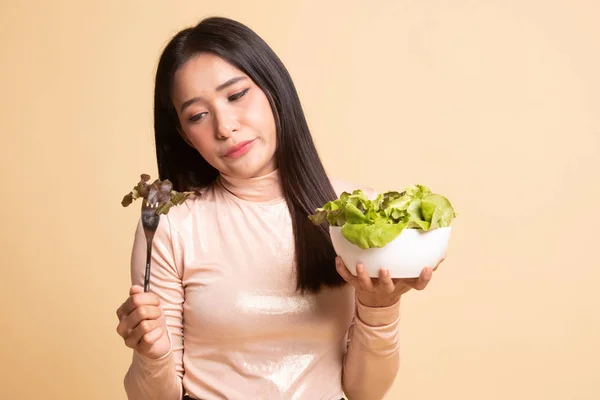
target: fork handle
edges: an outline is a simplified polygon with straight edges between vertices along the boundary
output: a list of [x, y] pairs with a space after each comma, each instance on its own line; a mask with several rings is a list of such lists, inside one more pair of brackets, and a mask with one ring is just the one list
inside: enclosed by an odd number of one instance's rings
[[147, 244], [147, 251], [146, 264], [144, 280], [144, 292], [148, 292], [149, 291], [150, 283], [150, 275], [151, 257], [151, 253], [152, 249], [151, 244], [149, 241]]

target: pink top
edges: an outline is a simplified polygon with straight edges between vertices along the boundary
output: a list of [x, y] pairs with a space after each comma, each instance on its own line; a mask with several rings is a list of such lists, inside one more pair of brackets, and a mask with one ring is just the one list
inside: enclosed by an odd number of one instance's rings
[[[180, 400], [185, 393], [196, 399], [339, 400], [345, 394], [351, 400], [375, 400], [383, 398], [393, 383], [399, 366], [398, 342], [399, 304], [384, 308], [370, 308], [356, 302], [351, 285], [302, 296], [295, 292], [294, 247], [291, 219], [280, 188], [278, 171], [249, 181], [222, 176], [200, 196], [188, 199], [185, 204], [173, 208], [162, 218], [153, 243], [151, 290], [161, 299], [173, 351], [159, 359], [150, 359], [135, 352], [124, 382], [129, 400]], [[139, 223], [132, 252], [132, 283], [143, 286], [146, 250], [145, 236]], [[337, 193], [357, 189], [346, 184], [335, 183]]]

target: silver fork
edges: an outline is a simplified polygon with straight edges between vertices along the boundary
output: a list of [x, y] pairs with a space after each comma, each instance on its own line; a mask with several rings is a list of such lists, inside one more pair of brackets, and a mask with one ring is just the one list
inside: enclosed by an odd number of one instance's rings
[[150, 273], [152, 249], [152, 242], [156, 231], [160, 221], [160, 215], [156, 213], [157, 204], [151, 205], [153, 204], [148, 203], [146, 199], [142, 199], [141, 218], [144, 232], [147, 244], [147, 250], [146, 265], [144, 281], [144, 292], [148, 292], [150, 283]]

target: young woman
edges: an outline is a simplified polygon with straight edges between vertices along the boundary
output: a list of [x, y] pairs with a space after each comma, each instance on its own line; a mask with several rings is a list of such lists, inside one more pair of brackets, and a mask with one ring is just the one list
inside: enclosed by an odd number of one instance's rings
[[377, 279], [370, 279], [362, 267], [354, 277], [335, 255], [326, 227], [312, 225], [307, 216], [342, 192], [360, 188], [347, 183], [329, 181], [313, 143], [294, 84], [280, 60], [259, 36], [242, 24], [225, 18], [208, 18], [192, 28], [181, 31], [166, 46], [157, 68], [154, 112], [157, 159], [160, 179], [169, 179], [179, 191], [197, 190], [200, 194], [171, 209], [160, 224], [153, 243], [151, 292], [144, 293], [142, 287], [145, 268], [146, 243], [141, 224], [137, 228], [132, 255], [132, 286], [127, 299], [118, 309], [118, 332], [133, 351], [133, 360], [125, 378], [125, 388], [130, 400], [231, 399], [342, 399], [382, 399], [396, 377], [399, 362], [398, 341], [400, 295], [413, 288], [423, 289], [431, 278], [433, 268], [426, 268], [417, 280], [392, 280], [384, 268]]

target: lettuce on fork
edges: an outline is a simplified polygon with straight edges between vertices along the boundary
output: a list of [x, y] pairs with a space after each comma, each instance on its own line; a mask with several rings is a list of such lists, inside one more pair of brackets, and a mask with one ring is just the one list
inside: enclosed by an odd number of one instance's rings
[[167, 179], [163, 181], [156, 179], [152, 184], [148, 184], [151, 178], [149, 174], [141, 174], [139, 183], [127, 194], [123, 198], [121, 202], [123, 207], [127, 207], [139, 198], [144, 199], [149, 204], [156, 207], [156, 214], [167, 214], [171, 207], [183, 204], [186, 199], [196, 192], [180, 192], [173, 190], [173, 184]]
[[332, 226], [342, 228], [342, 234], [347, 240], [363, 249], [374, 248], [381, 248], [394, 239], [405, 229], [420, 229], [424, 231], [429, 231], [437, 228], [448, 227], [457, 214], [450, 202], [446, 197], [431, 192], [429, 187], [422, 185], [408, 185], [403, 192], [390, 191], [380, 194], [374, 199], [369, 199], [362, 190], [356, 190], [352, 193], [344, 192], [337, 200], [331, 201], [316, 210], [309, 218], [316, 225], [328, 223]]

